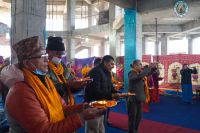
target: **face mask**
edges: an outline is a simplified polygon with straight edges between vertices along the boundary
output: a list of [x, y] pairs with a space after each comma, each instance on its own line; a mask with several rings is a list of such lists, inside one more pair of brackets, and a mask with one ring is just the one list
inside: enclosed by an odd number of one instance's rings
[[57, 65], [58, 64], [61, 62], [61, 58], [55, 57], [53, 57], [51, 61], [55, 64]]
[[37, 75], [46, 75], [46, 73], [37, 68], [36, 67], [35, 65], [31, 63], [31, 65], [36, 69], [32, 71], [34, 72], [32, 73], [35, 73]]
[[32, 72], [38, 75], [46, 75], [46, 73], [45, 73], [39, 69], [36, 69]]

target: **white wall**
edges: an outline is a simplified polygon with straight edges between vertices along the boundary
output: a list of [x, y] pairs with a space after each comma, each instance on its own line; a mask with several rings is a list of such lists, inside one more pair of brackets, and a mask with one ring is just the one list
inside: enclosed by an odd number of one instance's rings
[[52, 15], [47, 15], [46, 22], [46, 30], [49, 31], [62, 31], [63, 29], [63, 15], [54, 15], [52, 18]]
[[0, 11], [0, 22], [4, 23], [5, 24], [9, 26], [7, 27], [11, 27], [11, 13], [10, 12], [6, 12]]
[[4, 57], [4, 58], [12, 56], [11, 55], [10, 45], [1, 45], [0, 43], [0, 55]]
[[193, 49], [192, 47], [193, 54], [200, 54], [200, 37], [193, 39]]
[[75, 58], [80, 58], [78, 59], [84, 58], [88, 58], [89, 56], [89, 55], [88, 51], [89, 53], [88, 49], [84, 49], [75, 54]]
[[146, 42], [146, 52], [145, 50], [146, 54], [147, 55], [155, 55], [156, 54], [155, 47], [155, 42], [151, 41], [152, 42], [147, 41], [149, 42]]
[[168, 49], [167, 54], [178, 54], [179, 53], [188, 54], [188, 41], [185, 37], [183, 40], [169, 40], [168, 45]]

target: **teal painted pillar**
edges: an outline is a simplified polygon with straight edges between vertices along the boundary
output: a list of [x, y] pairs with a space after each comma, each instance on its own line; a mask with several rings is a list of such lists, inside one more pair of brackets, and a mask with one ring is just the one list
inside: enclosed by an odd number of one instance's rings
[[130, 70], [130, 65], [132, 62], [132, 61], [136, 59], [136, 11], [134, 10], [128, 9], [124, 9], [125, 14], [124, 15], [124, 51], [125, 49], [124, 56], [124, 84], [126, 88], [128, 85], [128, 73]]

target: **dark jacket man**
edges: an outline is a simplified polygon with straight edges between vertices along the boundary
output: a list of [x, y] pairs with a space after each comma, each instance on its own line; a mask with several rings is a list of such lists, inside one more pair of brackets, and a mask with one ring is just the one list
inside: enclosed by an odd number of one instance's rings
[[192, 102], [193, 93], [192, 86], [191, 74], [197, 74], [197, 71], [195, 67], [193, 68], [195, 69], [190, 69], [188, 66], [188, 64], [183, 64], [183, 67], [180, 72], [181, 76], [181, 82], [182, 94], [182, 98], [183, 102], [185, 102], [191, 104]]
[[88, 84], [85, 90], [85, 101], [88, 102], [96, 100], [101, 100], [105, 99], [110, 100], [112, 99], [112, 93], [114, 93], [116, 92], [113, 87], [113, 85], [111, 81], [111, 75], [109, 71], [107, 70], [106, 69], [103, 64], [101, 64], [96, 67], [93, 68], [88, 74], [89, 77], [93, 79], [93, 83], [92, 81], [89, 85]]
[[[197, 74], [197, 69], [196, 68], [192, 69], [191, 69], [187, 67], [182, 69], [181, 70], [180, 72], [181, 76], [181, 84], [192, 84], [191, 75], [192, 74]], [[184, 66], [187, 66], [185, 63]]]
[[[110, 100], [113, 98], [119, 98], [120, 94], [114, 92], [116, 92], [113, 87], [113, 85], [111, 81], [111, 72], [114, 67], [114, 60], [112, 56], [108, 55], [107, 55], [103, 57], [102, 62], [101, 64], [93, 68], [88, 74], [88, 75], [93, 81], [85, 87], [85, 101], [88, 102], [99, 100]], [[104, 119], [104, 115], [103, 115], [98, 118], [92, 120], [86, 121], [86, 133], [103, 133], [105, 132], [104, 123], [103, 124]]]

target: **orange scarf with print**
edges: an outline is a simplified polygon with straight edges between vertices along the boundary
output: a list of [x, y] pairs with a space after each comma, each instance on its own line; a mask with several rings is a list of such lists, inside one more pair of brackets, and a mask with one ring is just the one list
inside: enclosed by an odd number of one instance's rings
[[[144, 90], [146, 97], [145, 102], [148, 103], [149, 103], [150, 99], [149, 91], [148, 86], [147, 78], [146, 75], [143, 79], [144, 83]], [[135, 73], [136, 72], [137, 75], [139, 75], [139, 72], [135, 69], [134, 68], [132, 69]]]
[[49, 61], [48, 64], [49, 68], [53, 71], [58, 81], [58, 82], [63, 84], [64, 83], [67, 90], [68, 96], [68, 103], [66, 104], [70, 105], [74, 105], [74, 99], [73, 94], [72, 94], [70, 89], [67, 84], [67, 81], [64, 76], [64, 69], [62, 65], [61, 64], [60, 62], [56, 67], [52, 62]]
[[23, 73], [26, 80], [29, 85], [31, 86], [35, 93], [38, 99], [41, 104], [42, 107], [47, 114], [49, 119], [50, 123], [55, 123], [60, 121], [64, 119], [64, 115], [62, 106], [59, 95], [58, 94], [52, 82], [47, 75], [46, 77], [45, 75], [45, 79], [46, 87], [37, 76], [33, 74], [28, 70], [24, 68], [23, 69]]

